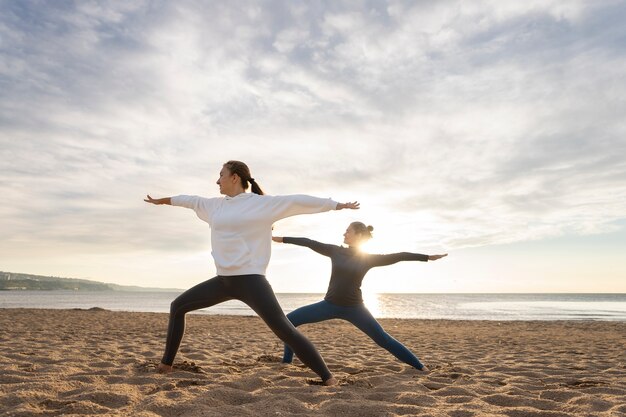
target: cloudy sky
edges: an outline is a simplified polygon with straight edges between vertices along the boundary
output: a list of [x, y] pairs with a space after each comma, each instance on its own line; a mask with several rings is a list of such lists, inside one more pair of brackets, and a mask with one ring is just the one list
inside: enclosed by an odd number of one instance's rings
[[[362, 202], [362, 209], [291, 218], [276, 224], [276, 234], [304, 236], [339, 245], [347, 223], [358, 219], [376, 227], [369, 251], [450, 252], [449, 258], [429, 264], [400, 264], [370, 272], [364, 290], [390, 292], [626, 292], [626, 1], [549, 1], [233, 1], [213, 2], [185, 1], [90, 2], [0, 1], [0, 270], [91, 279], [128, 285], [185, 288], [214, 275], [208, 227], [186, 209], [148, 205], [141, 200], [147, 192], [156, 197], [180, 194], [219, 195], [215, 182], [222, 163], [232, 158], [247, 162], [255, 178], [269, 194], [305, 194]], [[325, 291], [329, 271], [328, 260], [304, 248], [276, 244], [267, 276], [277, 292]]]

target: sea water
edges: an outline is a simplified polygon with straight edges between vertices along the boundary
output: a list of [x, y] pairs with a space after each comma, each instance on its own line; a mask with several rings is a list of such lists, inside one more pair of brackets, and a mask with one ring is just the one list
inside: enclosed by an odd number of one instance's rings
[[[626, 294], [364, 294], [365, 304], [376, 318], [408, 318], [464, 320], [593, 320], [626, 321]], [[114, 311], [169, 312], [170, 303], [181, 292], [135, 292], [113, 291], [92, 292], [82, 291], [0, 291], [0, 308], [85, 309], [98, 307]], [[276, 296], [286, 314], [301, 306], [317, 302], [323, 299], [323, 294], [300, 294], [280, 293]], [[250, 308], [240, 301], [232, 300], [197, 312], [201, 314], [250, 315], [256, 314]]]

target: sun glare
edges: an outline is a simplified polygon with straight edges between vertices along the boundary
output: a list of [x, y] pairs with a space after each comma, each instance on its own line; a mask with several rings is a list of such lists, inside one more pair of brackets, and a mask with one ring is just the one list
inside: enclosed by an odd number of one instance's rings
[[378, 293], [372, 292], [364, 291], [362, 292], [364, 303], [365, 305], [374, 317], [379, 317], [381, 310], [380, 297]]
[[364, 252], [369, 253], [375, 254], [378, 253], [387, 253], [389, 250], [385, 248], [383, 242], [379, 240], [372, 239], [365, 243], [360, 246], [359, 249]]

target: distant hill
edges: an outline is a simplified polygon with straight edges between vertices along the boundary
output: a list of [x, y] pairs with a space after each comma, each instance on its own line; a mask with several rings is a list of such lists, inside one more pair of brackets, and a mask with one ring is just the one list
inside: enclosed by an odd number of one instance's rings
[[0, 291], [5, 290], [64, 290], [87, 291], [180, 291], [177, 289], [151, 288], [133, 286], [125, 286], [83, 279], [66, 278], [7, 272], [0, 271]]

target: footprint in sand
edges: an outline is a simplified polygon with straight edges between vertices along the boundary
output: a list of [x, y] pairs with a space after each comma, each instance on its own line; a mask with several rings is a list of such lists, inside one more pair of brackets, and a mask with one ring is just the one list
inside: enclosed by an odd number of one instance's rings
[[482, 401], [492, 405], [503, 407], [528, 407], [540, 410], [555, 410], [559, 407], [556, 402], [549, 400], [533, 399], [516, 395], [508, 395], [496, 394], [483, 397]]
[[196, 373], [205, 373], [200, 366], [196, 365], [195, 362], [182, 361], [184, 362], [176, 363], [173, 366], [174, 370], [177, 370]]
[[464, 388], [447, 386], [433, 393], [433, 395], [444, 397], [456, 397], [460, 396], [469, 397], [475, 397], [476, 395], [475, 393], [468, 390]]
[[614, 405], [613, 403], [599, 398], [595, 398], [588, 396], [578, 398], [570, 401], [569, 404], [575, 404], [579, 408], [583, 409], [589, 413], [589, 415], [593, 415], [596, 413], [604, 412], [610, 410]]
[[422, 385], [432, 391], [435, 391], [443, 388], [447, 386], [447, 384], [440, 383], [434, 382], [426, 382], [422, 384]]
[[28, 372], [35, 372], [37, 369], [36, 365], [32, 363], [26, 363], [28, 364], [19, 365], [18, 368], [23, 371]]
[[262, 355], [257, 358], [258, 363], [259, 362], [268, 363], [279, 363], [281, 362], [281, 358], [271, 355]]
[[109, 409], [115, 409], [124, 407], [128, 405], [132, 402], [131, 396], [125, 394], [102, 391], [85, 392], [72, 399], [76, 402], [90, 402]]
[[445, 397], [444, 401], [449, 404], [464, 404], [471, 403], [474, 399], [474, 397], [464, 396], [448, 396], [450, 397]]
[[193, 386], [198, 386], [205, 385], [208, 383], [204, 381], [194, 380], [186, 379], [188, 380], [181, 380], [177, 382], [176, 383], [176, 387], [179, 388], [183, 388]]
[[475, 412], [467, 410], [453, 410], [447, 413], [451, 417], [473, 417], [475, 414]]
[[607, 383], [606, 382], [590, 380], [571, 380], [561, 384], [561, 386], [565, 386], [577, 388], [585, 388], [603, 386], [607, 385]]
[[59, 410], [71, 404], [73, 404], [77, 402], [73, 400], [63, 401], [48, 399], [45, 400], [40, 402], [39, 405], [49, 410]]
[[540, 399], [552, 400], [560, 403], [564, 403], [574, 398], [582, 396], [582, 394], [568, 390], [545, 390], [540, 393], [539, 396]]
[[410, 393], [411, 392], [402, 392], [398, 397], [398, 402], [404, 404], [421, 406], [426, 407], [435, 407], [438, 403], [437, 399], [430, 395]]

